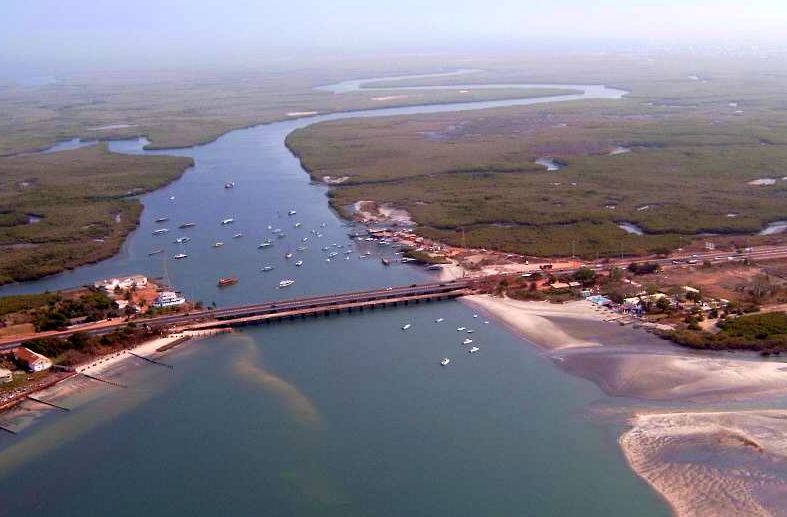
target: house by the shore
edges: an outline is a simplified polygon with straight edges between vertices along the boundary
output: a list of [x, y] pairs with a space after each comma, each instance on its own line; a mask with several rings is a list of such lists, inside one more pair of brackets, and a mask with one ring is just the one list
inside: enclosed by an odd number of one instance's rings
[[147, 286], [148, 280], [146, 276], [140, 275], [131, 275], [125, 277], [111, 278], [99, 281], [94, 284], [95, 287], [111, 293], [117, 289], [123, 290], [127, 290], [133, 287], [140, 288]]
[[52, 361], [43, 355], [24, 347], [20, 347], [13, 350], [14, 357], [18, 362], [23, 364], [27, 369], [33, 372], [38, 372], [49, 369], [52, 365]]
[[13, 379], [13, 372], [10, 370], [4, 368], [0, 368], [0, 384], [10, 383]]

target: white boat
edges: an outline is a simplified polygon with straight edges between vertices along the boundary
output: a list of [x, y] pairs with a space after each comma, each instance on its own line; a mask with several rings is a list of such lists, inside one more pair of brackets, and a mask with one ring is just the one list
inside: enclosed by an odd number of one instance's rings
[[466, 329], [466, 327], [459, 327], [455, 330], [460, 331], [465, 331]]
[[159, 229], [152, 232], [153, 235], [159, 235], [164, 234], [169, 232], [170, 231], [166, 228], [161, 228], [163, 229]]
[[437, 323], [439, 323], [444, 321], [444, 318], [439, 318], [434, 321]]
[[300, 222], [298, 222], [294, 224], [294, 228], [300, 228], [302, 225], [302, 223]]
[[238, 233], [232, 236], [233, 239], [237, 239], [243, 237], [243, 233]]
[[411, 328], [411, 324], [407, 323], [409, 324], [405, 324], [402, 328], [402, 330], [409, 330], [407, 329]]
[[475, 347], [470, 348], [468, 352], [469, 353], [475, 353], [479, 351], [479, 348], [474, 346]]
[[468, 338], [463, 341], [463, 345], [468, 345], [473, 343], [473, 340]]
[[291, 280], [287, 279], [289, 280], [284, 280], [280, 281], [278, 287], [281, 288], [287, 287], [295, 283], [295, 281], [293, 280]]
[[184, 253], [179, 253], [175, 255], [172, 257], [175, 259], [183, 259], [188, 257], [188, 255]]
[[303, 260], [300, 260], [296, 261], [294, 265], [299, 267], [303, 265]]
[[270, 240], [266, 240], [258, 245], [258, 249], [263, 248], [267, 248], [272, 246], [272, 242]]
[[177, 238], [174, 242], [178, 244], [184, 243], [189, 241], [192, 240], [188, 237], [179, 237], [181, 238]]
[[474, 314], [473, 317], [474, 318], [478, 318], [479, 316], [478, 314]]
[[304, 237], [300, 240], [303, 242], [307, 242], [309, 239], [308, 235], [307, 237]]
[[215, 242], [213, 245], [214, 248], [216, 248], [224, 246], [224, 242], [218, 241], [220, 242]]
[[186, 301], [185, 297], [180, 296], [176, 293], [171, 291], [164, 291], [156, 298], [152, 305], [155, 307], [160, 308], [176, 306], [184, 304]]
[[267, 265], [262, 268], [261, 267], [261, 271], [266, 272], [271, 271], [275, 268], [274, 267], [270, 265]]
[[291, 209], [291, 210], [288, 211], [288, 215], [291, 216], [295, 215], [297, 214], [296, 210]]
[[489, 321], [484, 321], [483, 324], [489, 324]]
[[225, 189], [230, 189], [235, 187], [235, 182], [226, 182], [224, 186]]
[[440, 362], [440, 363], [442, 366], [446, 366], [450, 363], [450, 359], [448, 358], [443, 358]]
[[466, 332], [469, 334], [471, 334], [475, 332], [473, 329], [468, 329]]
[[303, 252], [303, 251], [307, 251], [309, 249], [305, 246], [300, 246], [296, 248], [296, 251]]
[[223, 225], [226, 225], [231, 224], [235, 222], [234, 218], [228, 218], [221, 221], [222, 226]]
[[284, 256], [284, 258], [289, 260], [290, 259], [293, 257], [293, 254], [288, 252]]
[[332, 258], [338, 255], [338, 253], [336, 252], [332, 252], [328, 255], [331, 259]]
[[268, 225], [267, 228], [268, 230], [272, 230], [274, 228], [270, 225]]

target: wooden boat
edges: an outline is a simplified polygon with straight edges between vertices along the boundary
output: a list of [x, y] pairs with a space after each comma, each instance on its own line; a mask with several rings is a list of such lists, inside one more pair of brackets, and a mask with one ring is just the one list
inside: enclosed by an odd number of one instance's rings
[[224, 277], [219, 279], [218, 283], [218, 287], [224, 287], [232, 285], [237, 284], [239, 280], [238, 280], [237, 276], [233, 276], [231, 277]]

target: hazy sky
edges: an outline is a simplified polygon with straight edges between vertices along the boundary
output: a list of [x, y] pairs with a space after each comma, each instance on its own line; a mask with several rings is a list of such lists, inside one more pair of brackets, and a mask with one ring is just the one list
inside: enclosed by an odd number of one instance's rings
[[742, 44], [782, 45], [787, 42], [787, 0], [667, 0], [651, 1], [623, 0], [243, 0], [0, 0], [0, 63], [11, 66], [25, 64], [37, 66], [48, 63], [100, 65], [110, 63], [143, 65], [181, 61], [214, 60], [241, 61], [252, 58], [309, 52], [326, 53], [362, 51], [427, 51], [453, 48], [472, 49], [537, 46], [580, 47], [585, 42], [619, 44]]

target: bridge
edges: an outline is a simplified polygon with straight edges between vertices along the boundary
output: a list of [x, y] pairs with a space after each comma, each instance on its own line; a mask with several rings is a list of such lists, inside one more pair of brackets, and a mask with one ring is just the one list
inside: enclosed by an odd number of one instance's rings
[[[301, 317], [325, 315], [336, 313], [368, 310], [399, 305], [404, 305], [457, 298], [471, 292], [472, 282], [467, 280], [458, 280], [439, 283], [413, 284], [406, 286], [369, 290], [268, 302], [218, 309], [199, 310], [183, 314], [175, 314], [135, 320], [138, 325], [146, 324], [152, 327], [162, 327], [177, 328], [181, 330], [202, 330], [216, 328], [257, 324]], [[83, 332], [94, 335], [104, 334], [128, 325], [126, 321], [100, 322], [94, 326], [38, 334], [34, 337], [52, 337], [65, 338], [77, 332]], [[12, 338], [0, 342], [0, 350], [7, 350], [19, 346], [21, 342], [30, 338]]]

